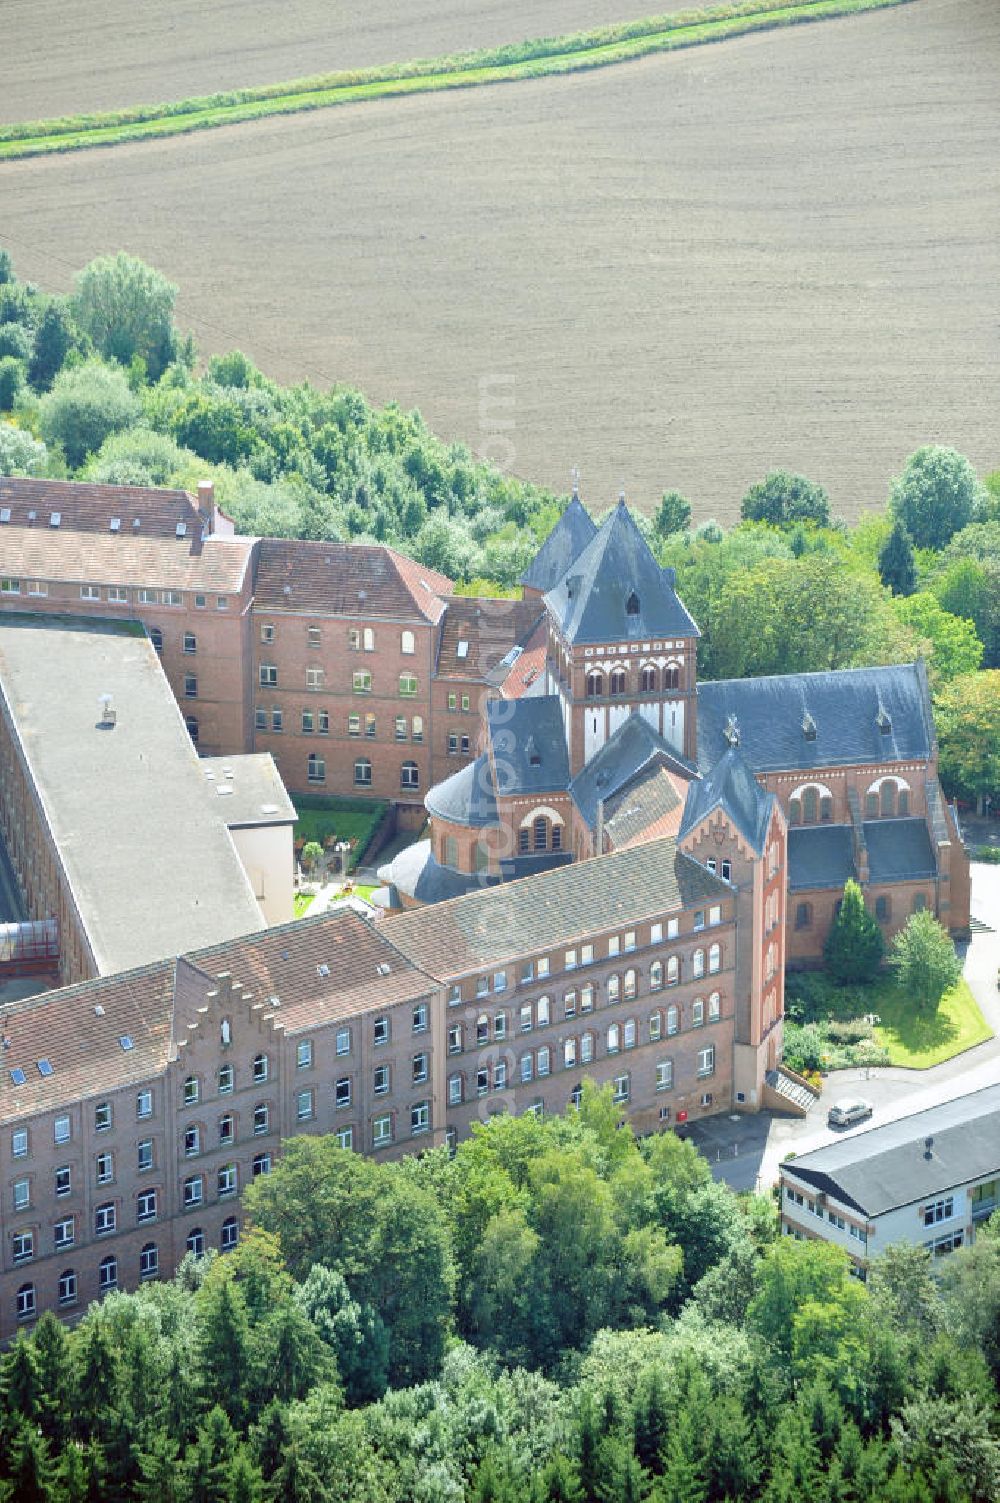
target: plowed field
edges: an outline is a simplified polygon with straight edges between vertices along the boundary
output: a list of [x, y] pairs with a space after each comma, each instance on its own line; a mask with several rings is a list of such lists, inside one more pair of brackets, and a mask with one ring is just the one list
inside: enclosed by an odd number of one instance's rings
[[241, 346], [275, 377], [349, 380], [375, 398], [419, 406], [436, 430], [510, 462], [516, 473], [562, 487], [578, 463], [588, 499], [604, 503], [622, 481], [643, 506], [669, 485], [690, 494], [699, 516], [732, 517], [745, 486], [775, 464], [795, 467], [825, 484], [843, 515], [883, 501], [889, 478], [920, 442], [951, 442], [983, 469], [1000, 464], [1000, 351], [996, 329], [1000, 276], [1000, 8], [991, 0], [919, 0], [895, 10], [770, 33], [582, 75], [289, 117], [155, 143], [0, 167], [0, 240], [12, 248], [18, 273], [57, 289], [95, 253], [122, 247], [151, 261], [182, 286], [178, 321], [194, 328], [203, 350]]

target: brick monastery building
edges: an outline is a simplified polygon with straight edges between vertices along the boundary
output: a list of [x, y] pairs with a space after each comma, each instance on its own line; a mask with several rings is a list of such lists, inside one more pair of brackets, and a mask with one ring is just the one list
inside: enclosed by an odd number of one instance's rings
[[[71, 1317], [102, 1292], [171, 1273], [186, 1250], [233, 1246], [239, 1235], [239, 1192], [297, 1131], [335, 1132], [345, 1147], [387, 1157], [458, 1139], [493, 1111], [562, 1111], [588, 1077], [610, 1085], [624, 1117], [642, 1132], [782, 1100], [781, 1040], [785, 962], [815, 962], [845, 878], [856, 875], [887, 936], [917, 907], [931, 907], [954, 933], [968, 928], [969, 872], [954, 813], [941, 797], [928, 689], [922, 664], [698, 685], [697, 628], [622, 504], [599, 531], [575, 498], [526, 575], [520, 602], [454, 598], [448, 581], [385, 548], [238, 538], [203, 486], [197, 502], [184, 493], [0, 479], [0, 609], [140, 623], [158, 656], [192, 738], [206, 754], [271, 752], [289, 788], [396, 799], [415, 828], [429, 810], [431, 832], [385, 871], [395, 912], [376, 925], [352, 913], [326, 915], [222, 940], [16, 1002], [3, 1009], [0, 1096], [0, 1341], [47, 1308]], [[0, 831], [11, 846], [11, 806], [0, 778]]]

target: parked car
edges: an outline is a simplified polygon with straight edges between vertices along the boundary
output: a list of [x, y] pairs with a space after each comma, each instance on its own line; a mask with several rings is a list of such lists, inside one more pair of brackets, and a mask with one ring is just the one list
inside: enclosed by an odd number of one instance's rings
[[859, 1097], [850, 1097], [836, 1102], [830, 1107], [828, 1115], [828, 1125], [833, 1126], [849, 1126], [871, 1117], [873, 1113], [873, 1107], [871, 1103]]

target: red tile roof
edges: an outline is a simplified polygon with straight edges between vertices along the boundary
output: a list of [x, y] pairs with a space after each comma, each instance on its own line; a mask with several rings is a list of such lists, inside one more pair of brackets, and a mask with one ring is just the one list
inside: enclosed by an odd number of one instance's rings
[[[478, 682], [492, 671], [499, 670], [503, 659], [516, 646], [521, 646], [542, 614], [538, 600], [519, 600], [450, 596], [446, 603], [447, 609], [442, 626], [436, 671], [436, 677]], [[466, 642], [465, 654], [458, 654], [461, 642]]]
[[384, 546], [266, 538], [261, 542], [256, 584], [256, 601], [258, 610], [313, 613], [368, 620], [382, 618], [437, 623], [445, 609], [441, 596], [452, 591], [451, 581]]
[[500, 684], [502, 698], [509, 699], [521, 698], [544, 673], [547, 653], [548, 631], [547, 617], [543, 615], [524, 644], [524, 649]]
[[26, 580], [173, 589], [236, 595], [241, 590], [255, 541], [247, 538], [211, 538], [202, 543], [199, 528], [195, 535], [179, 539], [174, 535], [126, 535], [124, 519], [122, 534], [70, 532], [69, 538], [57, 529], [0, 524], [0, 556], [5, 574]]
[[[28, 512], [35, 511], [34, 526], [49, 530], [52, 513], [58, 513], [60, 531], [109, 533], [112, 518], [120, 518], [122, 534], [137, 532], [142, 536], [174, 537], [177, 525], [184, 522], [189, 534], [200, 530], [198, 507], [192, 497], [182, 490], [147, 487], [102, 485], [43, 479], [0, 477], [0, 509], [10, 508], [10, 525], [29, 525]], [[138, 517], [140, 528], [132, 526]]]

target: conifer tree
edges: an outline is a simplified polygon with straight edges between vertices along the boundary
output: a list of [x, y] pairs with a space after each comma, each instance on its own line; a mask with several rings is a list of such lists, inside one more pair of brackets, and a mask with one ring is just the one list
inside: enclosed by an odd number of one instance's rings
[[909, 536], [902, 522], [897, 519], [878, 556], [878, 569], [881, 580], [895, 595], [908, 596], [914, 592], [917, 580], [913, 549]]
[[832, 979], [840, 985], [863, 983], [874, 978], [883, 957], [884, 943], [877, 921], [866, 909], [861, 888], [855, 880], [849, 879], [845, 886], [839, 910], [828, 935], [824, 948], [825, 964]]

